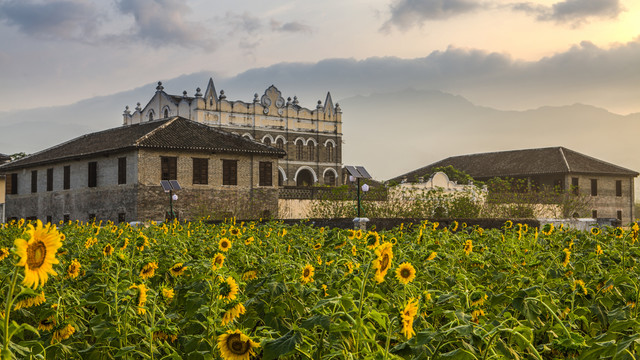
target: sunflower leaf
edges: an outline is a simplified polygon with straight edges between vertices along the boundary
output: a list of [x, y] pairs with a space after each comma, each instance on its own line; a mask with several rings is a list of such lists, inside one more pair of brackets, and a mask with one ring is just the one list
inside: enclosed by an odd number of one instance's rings
[[300, 332], [294, 330], [290, 330], [289, 332], [277, 339], [271, 340], [264, 343], [263, 348], [263, 360], [270, 360], [275, 359], [292, 351], [295, 350], [297, 344], [301, 343], [303, 338]]

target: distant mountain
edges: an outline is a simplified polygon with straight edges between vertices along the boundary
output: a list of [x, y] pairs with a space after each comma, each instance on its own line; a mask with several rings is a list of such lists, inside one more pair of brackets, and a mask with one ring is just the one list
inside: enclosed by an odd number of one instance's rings
[[[554, 146], [564, 146], [574, 150], [636, 171], [640, 170], [640, 160], [633, 150], [640, 125], [640, 113], [622, 116], [590, 105], [547, 106], [524, 111], [505, 111], [477, 105], [460, 96], [434, 90], [405, 90], [335, 98], [343, 110], [343, 128], [344, 138], [343, 160], [345, 164], [364, 165], [376, 179], [385, 180], [450, 156], [491, 151]], [[138, 100], [144, 106], [154, 93], [156, 84], [148, 84], [135, 89], [107, 96], [96, 97], [65, 106], [0, 113], [0, 153], [10, 154], [20, 152], [32, 153], [84, 134], [121, 125], [124, 106], [135, 107]], [[216, 81], [217, 91], [224, 89], [229, 99], [251, 101], [254, 92], [261, 94], [270, 84], [253, 84], [246, 75]], [[211, 73], [201, 72], [163, 81], [166, 92], [180, 95], [184, 89], [192, 96], [197, 86], [204, 89]], [[301, 97], [301, 106], [315, 108], [315, 101]], [[276, 85], [286, 97], [295, 95]], [[249, 83], [252, 87], [239, 91], [240, 87]], [[316, 93], [316, 98], [323, 98], [326, 93]], [[312, 93], [306, 87], [300, 94]]]

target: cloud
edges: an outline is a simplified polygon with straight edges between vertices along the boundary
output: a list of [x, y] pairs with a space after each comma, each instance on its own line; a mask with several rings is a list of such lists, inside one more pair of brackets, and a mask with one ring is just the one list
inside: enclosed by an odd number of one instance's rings
[[311, 27], [307, 25], [294, 21], [295, 22], [289, 22], [282, 24], [279, 22], [272, 19], [270, 24], [273, 31], [285, 32], [298, 33], [312, 33]]
[[385, 31], [389, 31], [392, 25], [404, 31], [415, 26], [422, 26], [427, 20], [444, 20], [459, 15], [475, 11], [482, 7], [477, 1], [471, 0], [400, 0], [390, 6], [391, 14], [391, 18], [383, 25], [381, 30]]
[[0, 3], [0, 20], [4, 20], [8, 24], [16, 27], [23, 33], [38, 38], [53, 39], [76, 40], [85, 41], [95, 35], [101, 17], [94, 5], [88, 2], [79, 0], [55, 0], [42, 3], [31, 0], [13, 0]]
[[517, 3], [512, 5], [513, 10], [520, 11], [536, 16], [537, 20], [542, 21], [553, 21], [557, 23], [569, 23], [574, 26], [578, 26], [586, 21], [590, 18], [609, 18], [613, 19], [617, 18], [619, 14], [625, 11], [619, 0], [567, 0], [547, 6], [535, 4], [529, 2], [525, 3]]
[[179, 45], [177, 46], [200, 48], [210, 51], [215, 49], [216, 43], [206, 35], [207, 31], [202, 24], [185, 20], [185, 15], [192, 11], [183, 0], [120, 0], [115, 3], [119, 11], [123, 14], [134, 16], [134, 25], [127, 36], [159, 47]]

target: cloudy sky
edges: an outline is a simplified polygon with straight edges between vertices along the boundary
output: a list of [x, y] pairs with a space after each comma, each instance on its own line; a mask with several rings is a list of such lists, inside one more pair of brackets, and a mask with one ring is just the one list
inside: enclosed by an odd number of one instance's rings
[[[151, 0], [0, 0], [0, 112], [73, 103], [83, 99], [120, 92], [159, 80], [206, 70], [216, 79], [231, 78], [248, 70], [286, 63], [318, 70], [339, 60], [359, 65], [340, 69], [358, 68], [364, 88], [381, 68], [397, 67], [431, 73], [424, 80], [434, 82], [419, 87], [426, 89], [431, 87], [460, 94], [481, 105], [517, 110], [558, 103], [581, 102], [603, 107], [621, 114], [640, 112], [640, 2], [633, 0], [333, 0], [317, 1]], [[506, 83], [512, 85], [504, 93], [514, 94], [513, 86], [534, 87], [539, 97], [528, 94], [506, 100], [492, 88]], [[355, 93], [334, 94], [336, 98], [351, 96]], [[359, 92], [384, 91], [378, 88], [363, 89]], [[302, 88], [305, 82], [304, 74], [299, 82]], [[247, 100], [251, 95], [234, 97]], [[248, 95], [259, 89], [248, 89]]]

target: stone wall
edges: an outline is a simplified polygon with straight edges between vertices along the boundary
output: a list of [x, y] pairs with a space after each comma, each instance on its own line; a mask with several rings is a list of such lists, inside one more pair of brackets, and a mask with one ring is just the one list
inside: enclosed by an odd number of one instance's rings
[[[578, 178], [580, 195], [590, 196], [591, 206], [591, 211], [596, 210], [598, 218], [618, 218], [618, 211], [621, 211], [622, 216], [621, 220], [623, 224], [629, 223], [635, 220], [634, 207], [634, 179], [629, 177], [615, 176], [598, 176], [577, 174], [566, 175], [565, 183], [569, 185], [565, 187], [567, 190], [572, 183], [572, 178]], [[591, 179], [597, 180], [597, 196], [591, 196]], [[616, 196], [616, 180], [622, 181], [622, 196]], [[592, 214], [583, 214], [587, 216]]]

